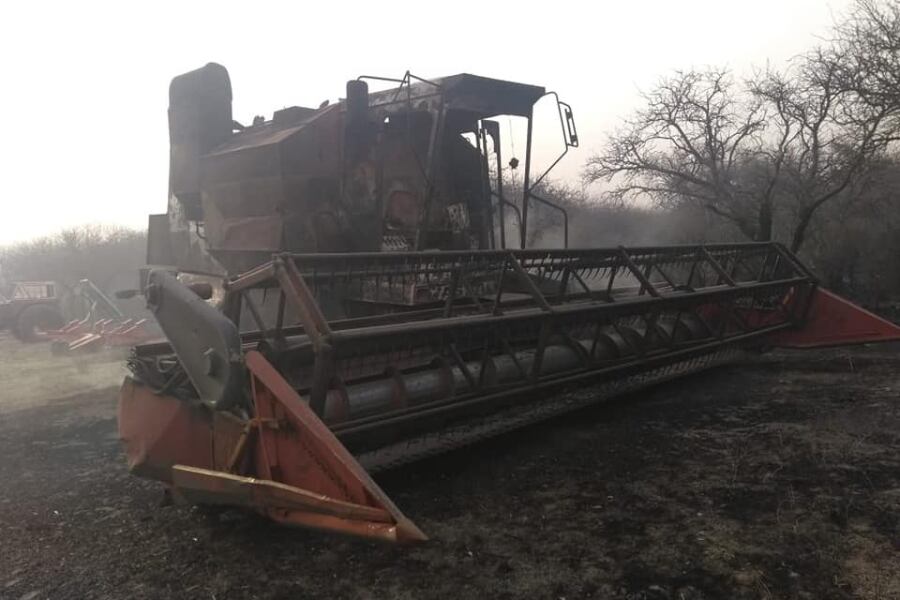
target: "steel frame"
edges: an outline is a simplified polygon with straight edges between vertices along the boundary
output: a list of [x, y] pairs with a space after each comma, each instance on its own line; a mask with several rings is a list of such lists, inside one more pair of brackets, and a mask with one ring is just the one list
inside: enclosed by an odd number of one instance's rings
[[[776, 243], [641, 248], [310, 255], [279, 254], [266, 264], [228, 282], [224, 314], [215, 312], [168, 276], [151, 274], [148, 290], [170, 343], [138, 347], [131, 363], [136, 378], [127, 380], [120, 397], [120, 428], [132, 470], [167, 482], [178, 496], [196, 503], [217, 503], [250, 507], [279, 522], [394, 542], [422, 541], [426, 536], [400, 512], [366, 472], [389, 468], [651, 385], [731, 361], [753, 346], [859, 342], [900, 338], [900, 329], [824, 291], [793, 255]], [[391, 306], [393, 313], [329, 320], [321, 303], [338, 286], [346, 299]], [[275, 323], [268, 323], [253, 297], [254, 290], [278, 290]], [[205, 341], [179, 335], [183, 311], [186, 319], [209, 321], [192, 327], [216, 338]], [[248, 312], [258, 331], [237, 335], [241, 315]], [[197, 360], [197, 343], [208, 344], [205, 360]], [[224, 362], [219, 356], [241, 357]]]
[[[359, 435], [385, 417], [385, 413], [341, 423], [335, 420], [350, 415], [348, 392], [354, 384], [387, 373], [395, 385], [391, 412], [424, 414], [425, 408], [408, 399], [405, 374], [433, 365], [446, 383], [461, 376], [466, 385], [445, 385], [427, 408], [455, 411], [471, 399], [481, 403], [576, 379], [610, 377], [679, 358], [687, 351], [709, 351], [739, 341], [743, 343], [800, 324], [816, 281], [784, 247], [770, 243], [638, 248], [446, 252], [278, 255], [270, 262], [228, 282], [228, 294], [253, 307], [250, 290], [277, 287], [281, 293], [276, 323], [265, 324], [256, 309], [250, 309], [259, 333], [243, 336], [250, 345], [266, 341], [279, 352], [279, 365], [319, 416], [331, 419], [336, 431]], [[329, 321], [316, 300], [323, 290], [340, 284], [362, 302], [391, 304], [396, 310], [389, 314]], [[548, 347], [569, 347], [578, 360], [560, 373], [549, 373], [542, 367]], [[491, 375], [498, 357], [507, 357], [521, 376], [502, 383]], [[693, 323], [694, 338], [674, 335]], [[299, 325], [286, 326], [289, 310]], [[239, 325], [239, 310], [228, 315]], [[766, 319], [746, 316], [762, 312]], [[613, 356], [607, 348], [618, 343]]]

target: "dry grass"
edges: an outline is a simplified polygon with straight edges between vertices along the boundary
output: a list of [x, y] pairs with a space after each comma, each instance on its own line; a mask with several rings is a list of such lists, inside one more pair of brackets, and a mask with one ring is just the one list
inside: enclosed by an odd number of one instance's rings
[[104, 350], [96, 353], [67, 356], [52, 356], [49, 343], [24, 344], [4, 332], [0, 332], [0, 414], [47, 404], [53, 400], [65, 396], [83, 393], [119, 385], [127, 371], [124, 366], [124, 357], [127, 351], [121, 350]]

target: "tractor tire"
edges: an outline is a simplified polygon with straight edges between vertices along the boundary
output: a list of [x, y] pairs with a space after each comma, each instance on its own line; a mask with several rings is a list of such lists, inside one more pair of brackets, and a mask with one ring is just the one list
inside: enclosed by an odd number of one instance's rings
[[35, 342], [40, 341], [39, 331], [58, 329], [64, 326], [65, 322], [61, 313], [54, 307], [47, 305], [34, 305], [23, 309], [19, 314], [16, 321], [16, 325], [13, 330], [14, 334], [20, 341], [27, 342]]

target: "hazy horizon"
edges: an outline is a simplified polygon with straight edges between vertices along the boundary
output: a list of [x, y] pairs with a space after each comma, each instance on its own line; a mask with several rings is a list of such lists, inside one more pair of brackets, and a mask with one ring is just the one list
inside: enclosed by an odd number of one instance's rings
[[[343, 95], [345, 81], [361, 74], [398, 76], [407, 70], [429, 78], [464, 72], [539, 85], [556, 91], [574, 107], [582, 145], [555, 170], [555, 177], [575, 182], [585, 159], [636, 103], [638, 91], [674, 69], [726, 64], [742, 75], [753, 65], [779, 64], [816, 43], [849, 0], [767, 0], [729, 5], [708, 0], [674, 3], [658, 1], [609, 6], [557, 3], [542, 12], [523, 4], [459, 2], [449, 12], [424, 15], [420, 4], [298, 5], [258, 2], [241, 12], [234, 3], [159, 3], [137, 7], [129, 4], [92, 2], [48, 7], [25, 3], [9, 7], [0, 46], [8, 93], [0, 97], [0, 112], [5, 117], [7, 142], [1, 152], [5, 167], [6, 217], [0, 221], [0, 246], [86, 223], [104, 223], [144, 229], [148, 213], [165, 211], [168, 173], [167, 90], [171, 77], [214, 60], [226, 66], [232, 77], [235, 119], [245, 123], [287, 105], [315, 106]], [[557, 130], [536, 132], [542, 155], [552, 154]], [[514, 142], [522, 153], [524, 134], [517, 133]]]

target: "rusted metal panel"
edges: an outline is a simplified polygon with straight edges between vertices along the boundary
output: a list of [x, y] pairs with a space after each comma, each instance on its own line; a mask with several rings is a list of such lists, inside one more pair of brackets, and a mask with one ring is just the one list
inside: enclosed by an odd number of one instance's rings
[[330, 514], [340, 518], [370, 521], [376, 523], [391, 523], [391, 515], [382, 509], [336, 500], [324, 495], [312, 493], [306, 490], [270, 480], [239, 476], [218, 471], [180, 465], [173, 467], [173, 483], [177, 491], [196, 504], [220, 504], [277, 510], [302, 511], [317, 514]]
[[127, 464], [131, 473], [171, 483], [171, 469], [175, 464], [187, 464], [203, 468], [215, 468], [213, 449], [212, 415], [210, 411], [198, 405], [191, 405], [171, 396], [157, 394], [150, 388], [130, 378], [126, 378], [119, 395], [118, 416], [119, 435], [124, 444]]
[[230, 79], [226, 68], [214, 63], [210, 63], [201, 68], [176, 77], [172, 80], [169, 91], [170, 178], [169, 185], [169, 195], [178, 199], [191, 220], [202, 220], [200, 202], [201, 184], [200, 163], [203, 156], [230, 138], [232, 133], [231, 90]]
[[383, 109], [390, 107], [400, 108], [411, 101], [415, 105], [443, 96], [448, 107], [469, 112], [478, 118], [505, 114], [519, 116], [528, 116], [532, 106], [546, 92], [543, 87], [512, 82], [467, 74], [460, 74], [426, 81], [414, 81], [399, 93], [395, 88], [370, 94], [370, 106]]
[[[320, 111], [299, 125], [279, 130], [273, 122], [236, 134], [232, 141], [219, 147], [204, 159], [204, 183], [203, 202], [209, 246], [212, 251], [245, 251], [330, 248], [345, 248], [347, 242], [329, 228], [330, 221], [323, 222], [321, 215], [335, 215], [339, 199], [339, 124], [340, 112], [334, 107]], [[340, 222], [338, 230], [346, 226]]]
[[774, 346], [792, 348], [814, 348], [894, 341], [900, 340], [900, 327], [893, 323], [859, 307], [829, 291], [821, 288], [816, 288], [810, 301], [809, 311], [803, 327], [778, 333], [769, 339]]
[[[251, 265], [261, 251], [368, 251], [385, 249], [457, 249], [486, 248], [492, 243], [491, 200], [480, 151], [462, 140], [459, 134], [476, 131], [479, 118], [498, 114], [529, 115], [531, 105], [544, 94], [543, 88], [465, 74], [428, 82], [407, 73], [396, 89], [369, 94], [364, 81], [350, 81], [347, 94], [355, 104], [344, 101], [314, 109], [294, 106], [276, 112], [271, 121], [254, 122], [250, 127], [222, 125], [226, 107], [230, 112], [230, 83], [222, 68], [214, 65], [173, 80], [172, 108], [173, 148], [172, 181], [180, 182], [171, 195], [180, 212], [171, 222], [179, 224], [170, 236], [177, 257], [189, 256], [199, 245], [215, 256], [228, 256], [228, 267]], [[205, 273], [217, 270], [193, 258], [178, 263], [203, 266]], [[193, 221], [204, 230], [191, 232]]]
[[168, 214], [149, 214], [147, 249], [147, 264], [158, 266], [174, 266], [177, 262], [174, 254], [170, 237], [169, 220]]
[[[268, 511], [272, 516], [280, 520], [325, 529], [331, 529], [362, 536], [401, 542], [422, 541], [428, 539], [394, 504], [318, 417], [262, 355], [251, 351], [247, 356], [247, 366], [252, 375], [253, 390], [257, 403], [259, 417], [270, 419], [281, 413], [292, 424], [290, 429], [260, 429], [260, 447], [257, 453], [259, 474], [272, 480], [272, 465], [278, 464], [279, 482], [326, 497], [316, 512], [322, 513], [321, 520], [309, 511]], [[379, 511], [368, 516], [347, 517], [347, 504], [373, 508]], [[330, 498], [340, 503], [331, 508], [327, 505]], [[296, 439], [302, 440], [302, 448], [297, 445]], [[390, 515], [385, 524], [384, 514]]]

